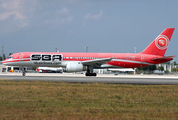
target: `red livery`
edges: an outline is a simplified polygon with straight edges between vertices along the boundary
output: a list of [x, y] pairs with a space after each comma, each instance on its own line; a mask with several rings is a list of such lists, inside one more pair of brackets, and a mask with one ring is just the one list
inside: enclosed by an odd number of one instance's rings
[[[174, 28], [166, 28], [147, 48], [140, 53], [74, 53], [64, 52], [60, 53], [52, 52], [25, 52], [17, 53], [10, 55], [8, 59], [4, 60], [3, 63], [4, 65], [15, 66], [20, 66], [24, 67], [27, 66], [48, 67], [61, 67], [65, 68], [67, 72], [72, 72], [87, 71], [85, 76], [96, 76], [96, 73], [93, 73], [93, 69], [112, 68], [132, 68], [143, 67], [157, 64], [167, 62], [173, 60], [173, 56], [164, 56], [164, 55], [166, 51], [172, 35], [174, 31]], [[25, 72], [23, 72], [23, 75], [25, 75]]]

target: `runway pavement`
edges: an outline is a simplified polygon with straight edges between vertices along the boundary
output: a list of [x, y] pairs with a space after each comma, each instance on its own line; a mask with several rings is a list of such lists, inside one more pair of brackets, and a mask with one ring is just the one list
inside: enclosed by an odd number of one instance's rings
[[143, 84], [148, 85], [146, 84], [151, 84], [156, 85], [154, 84], [164, 85], [162, 84], [169, 85], [177, 85], [178, 83], [178, 76], [176, 75], [124, 75], [102, 74], [98, 74], [97, 77], [87, 77], [83, 74], [69, 74], [51, 73], [27, 73], [27, 75], [25, 77], [20, 74], [22, 73], [2, 73], [4, 74], [0, 74], [0, 80], [20, 81], [40, 81], [57, 82], [61, 82], [80, 83], [103, 83], [122, 84]]

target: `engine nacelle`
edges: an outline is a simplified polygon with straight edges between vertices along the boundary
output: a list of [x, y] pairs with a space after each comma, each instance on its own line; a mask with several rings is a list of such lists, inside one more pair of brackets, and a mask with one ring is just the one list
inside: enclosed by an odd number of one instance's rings
[[83, 64], [75, 62], [76, 63], [68, 63], [66, 66], [66, 71], [69, 72], [78, 72], [86, 70], [86, 66], [83, 66]]

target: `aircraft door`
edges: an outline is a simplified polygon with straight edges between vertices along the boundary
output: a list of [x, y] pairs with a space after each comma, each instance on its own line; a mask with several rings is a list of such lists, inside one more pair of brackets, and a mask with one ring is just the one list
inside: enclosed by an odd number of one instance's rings
[[19, 61], [23, 61], [23, 54], [21, 53], [19, 53]]
[[141, 61], [142, 63], [146, 61], [145, 60], [144, 55], [141, 55]]

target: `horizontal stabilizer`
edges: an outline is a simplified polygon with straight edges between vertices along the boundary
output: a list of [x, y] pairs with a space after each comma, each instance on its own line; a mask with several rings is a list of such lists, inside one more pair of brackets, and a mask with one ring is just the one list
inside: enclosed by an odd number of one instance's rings
[[174, 57], [177, 57], [175, 56], [166, 56], [157, 58], [150, 59], [154, 61], [157, 60], [165, 60], [170, 59]]

